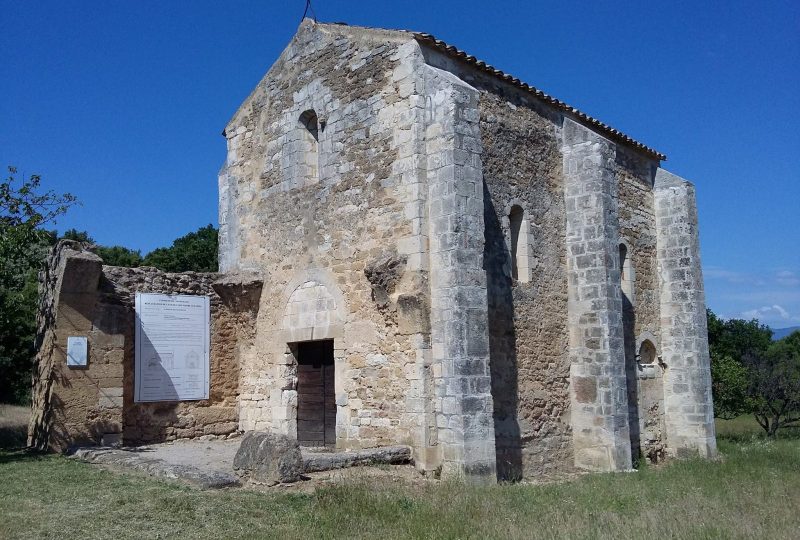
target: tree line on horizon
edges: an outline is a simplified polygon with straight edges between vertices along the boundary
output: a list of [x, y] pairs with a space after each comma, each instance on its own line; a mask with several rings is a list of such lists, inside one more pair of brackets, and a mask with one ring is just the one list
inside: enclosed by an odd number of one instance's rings
[[119, 245], [108, 246], [97, 244], [87, 231], [80, 231], [76, 229], [68, 229], [57, 239], [65, 239], [90, 244], [90, 249], [100, 257], [106, 265], [128, 267], [132, 268], [144, 266], [154, 267], [167, 272], [183, 272], [187, 271], [206, 272], [218, 272], [218, 231], [213, 225], [209, 224], [174, 240], [171, 246], [157, 248], [142, 257], [140, 250], [135, 250]]

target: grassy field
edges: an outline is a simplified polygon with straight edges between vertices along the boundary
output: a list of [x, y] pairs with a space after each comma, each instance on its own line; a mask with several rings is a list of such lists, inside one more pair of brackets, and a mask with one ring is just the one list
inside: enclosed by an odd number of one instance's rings
[[0, 536], [4, 538], [377, 538], [621, 538], [797, 538], [800, 525], [800, 440], [793, 437], [771, 442], [755, 436], [744, 420], [720, 425], [721, 461], [685, 461], [633, 473], [589, 475], [563, 484], [538, 486], [517, 484], [479, 488], [447, 483], [426, 486], [378, 485], [357, 479], [337, 486], [321, 488], [310, 494], [265, 493], [247, 490], [203, 491], [132, 475], [120, 475], [57, 456], [39, 456], [10, 451], [0, 453]]

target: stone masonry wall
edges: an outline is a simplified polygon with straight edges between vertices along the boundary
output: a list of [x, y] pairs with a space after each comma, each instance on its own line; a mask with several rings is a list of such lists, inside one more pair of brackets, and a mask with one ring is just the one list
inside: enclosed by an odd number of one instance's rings
[[[482, 92], [481, 97], [481, 122], [486, 200], [486, 267], [490, 285], [490, 316], [492, 352], [492, 378], [495, 389], [495, 410], [498, 463], [502, 477], [515, 478], [572, 467], [572, 436], [569, 424], [569, 359], [567, 353], [567, 290], [564, 236], [564, 206], [561, 155], [552, 118], [531, 103], [524, 103], [514, 94], [500, 96], [493, 92]], [[528, 244], [516, 247], [518, 251], [526, 249], [531, 263], [529, 280], [511, 278], [510, 228], [509, 215], [513, 204], [523, 208]]]
[[[237, 347], [236, 314], [227, 310], [212, 287], [219, 274], [189, 272], [177, 274], [165, 273], [153, 268], [127, 268], [104, 266], [95, 313], [95, 328], [108, 326], [116, 329], [107, 342], [121, 354], [124, 368], [124, 384], [123, 391], [124, 413], [123, 440], [125, 444], [139, 444], [210, 435], [226, 435], [238, 431], [238, 417], [236, 405], [239, 369], [236, 354]], [[134, 403], [134, 301], [136, 292], [209, 296], [211, 313], [210, 386], [209, 400], [173, 402]]]
[[[368, 32], [337, 25], [317, 25], [308, 20], [225, 129], [229, 154], [220, 176], [221, 269], [228, 272], [257, 271], [265, 278], [254, 343], [242, 356], [240, 429], [268, 429], [292, 435], [296, 432], [297, 384], [295, 355], [291, 343], [311, 339], [334, 339], [337, 446], [353, 448], [420, 441], [421, 413], [408, 413], [409, 404], [423, 410], [419, 395], [419, 383], [430, 348], [426, 317], [428, 299], [427, 272], [422, 262], [419, 163], [412, 140], [414, 107], [419, 104], [408, 37], [396, 32]], [[303, 128], [297, 120], [306, 110], [314, 110], [319, 117], [318, 178], [309, 178], [296, 159]], [[307, 317], [295, 294], [307, 289], [316, 291], [327, 305], [319, 317]]]
[[657, 249], [653, 189], [655, 163], [624, 148], [618, 148], [616, 159], [616, 173], [618, 180], [618, 199], [620, 239], [625, 242], [632, 269], [632, 298], [623, 298], [625, 354], [633, 457], [648, 456], [653, 460], [657, 460], [666, 444], [666, 435], [664, 427], [663, 370], [658, 362], [644, 366], [638, 357], [640, 346], [643, 340], [650, 339], [658, 351], [660, 344], [656, 337], [660, 332], [660, 287], [657, 269]]
[[653, 171], [655, 165], [652, 161], [639, 156], [629, 150], [618, 147], [615, 165], [618, 182], [618, 201], [619, 237], [628, 243], [635, 276], [635, 291], [634, 306], [636, 315], [635, 320], [634, 335], [641, 336], [645, 331], [657, 335], [659, 327], [659, 287], [657, 271], [655, 218], [653, 192]]
[[[484, 256], [488, 292], [492, 383], [498, 478], [513, 479], [573, 468], [572, 441], [569, 412], [569, 358], [567, 352], [567, 283], [566, 279], [564, 203], [560, 131], [561, 117], [548, 107], [508, 84], [433, 50], [422, 48], [426, 63], [454, 74], [481, 92], [479, 102], [484, 190], [485, 251]], [[527, 280], [511, 280], [509, 212], [515, 204], [523, 209], [528, 245], [521, 245], [529, 263]]]

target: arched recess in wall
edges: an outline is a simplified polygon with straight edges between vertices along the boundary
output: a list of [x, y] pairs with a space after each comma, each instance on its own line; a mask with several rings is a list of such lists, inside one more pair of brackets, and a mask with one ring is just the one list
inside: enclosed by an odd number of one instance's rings
[[660, 364], [660, 351], [657, 345], [658, 341], [654, 334], [648, 330], [639, 335], [636, 341], [636, 353], [637, 363], [641, 365], [656, 365]]
[[626, 241], [624, 241], [619, 244], [619, 256], [620, 272], [621, 288], [623, 295], [623, 300], [624, 308], [631, 309], [635, 306], [635, 277], [632, 262], [632, 251]]
[[657, 353], [655, 345], [648, 339], [644, 339], [639, 347], [638, 356], [639, 363], [645, 365], [652, 365], [656, 363], [657, 359]]
[[347, 307], [344, 297], [330, 274], [325, 269], [313, 268], [298, 273], [286, 286], [282, 294], [283, 312], [277, 312], [277, 324], [281, 330], [279, 340], [287, 343], [301, 341], [341, 338], [344, 323], [347, 318]]
[[300, 136], [298, 153], [299, 159], [299, 174], [305, 185], [316, 183], [319, 177], [319, 140], [320, 126], [317, 114], [313, 109], [305, 110], [300, 116], [299, 121]]
[[511, 271], [513, 279], [523, 283], [529, 282], [531, 274], [529, 251], [529, 225], [522, 207], [516, 204], [511, 207], [509, 214]]

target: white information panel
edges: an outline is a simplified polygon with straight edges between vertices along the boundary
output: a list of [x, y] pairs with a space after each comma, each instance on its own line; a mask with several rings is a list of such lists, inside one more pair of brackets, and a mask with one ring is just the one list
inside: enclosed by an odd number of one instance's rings
[[210, 305], [208, 296], [171, 295], [142, 293], [136, 293], [135, 300], [136, 323], [135, 332], [135, 402], [200, 400], [209, 397], [209, 353]]
[[67, 365], [74, 367], [83, 367], [87, 366], [87, 362], [88, 342], [87, 337], [69, 336], [67, 340]]

